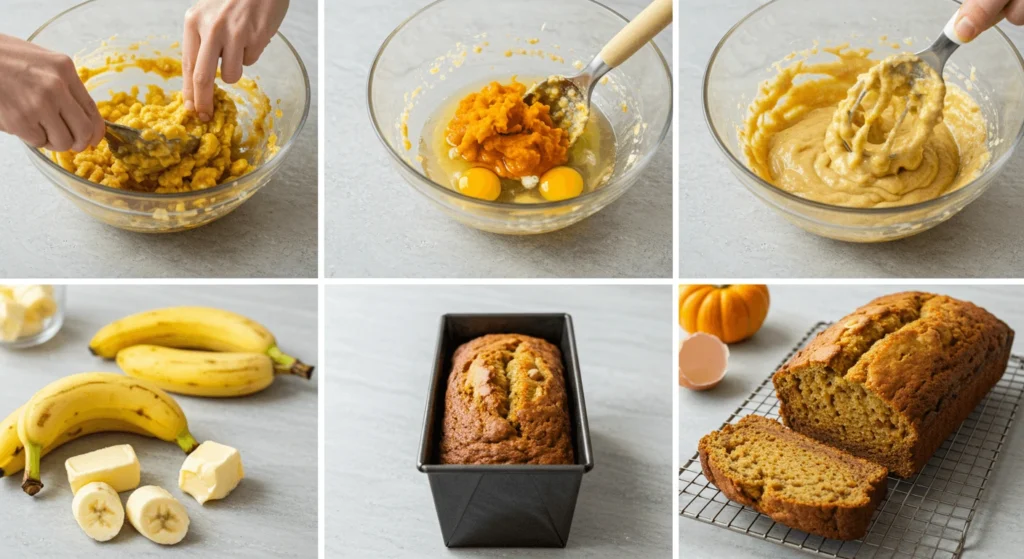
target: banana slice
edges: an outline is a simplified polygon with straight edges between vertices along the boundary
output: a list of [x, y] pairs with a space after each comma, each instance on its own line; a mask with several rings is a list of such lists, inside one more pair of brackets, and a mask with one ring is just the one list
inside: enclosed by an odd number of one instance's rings
[[78, 524], [89, 537], [99, 542], [109, 541], [118, 535], [123, 525], [125, 517], [125, 511], [118, 493], [108, 484], [101, 482], [93, 482], [81, 487], [75, 495], [72, 505], [72, 512]]
[[144, 536], [154, 542], [163, 545], [174, 545], [182, 541], [188, 532], [190, 521], [185, 507], [164, 489], [156, 486], [144, 486], [132, 493], [127, 502], [127, 515], [130, 523]]

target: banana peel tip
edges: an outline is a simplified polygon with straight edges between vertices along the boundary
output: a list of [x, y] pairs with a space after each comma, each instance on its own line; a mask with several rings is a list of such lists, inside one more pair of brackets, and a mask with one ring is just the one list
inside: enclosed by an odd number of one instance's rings
[[25, 493], [33, 497], [39, 493], [43, 487], [43, 483], [41, 481], [32, 479], [25, 479], [22, 484], [22, 488]]

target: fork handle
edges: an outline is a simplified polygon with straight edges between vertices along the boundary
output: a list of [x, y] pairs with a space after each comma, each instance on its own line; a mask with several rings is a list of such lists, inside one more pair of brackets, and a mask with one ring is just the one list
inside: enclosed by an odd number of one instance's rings
[[673, 16], [673, 0], [655, 0], [629, 23], [612, 39], [607, 43], [598, 56], [602, 60], [611, 68], [615, 68], [624, 62], [643, 47], [672, 22]]
[[946, 37], [957, 44], [962, 46], [968, 42], [961, 39], [955, 30], [955, 26], [960, 14], [960, 10], [958, 9], [946, 25], [943, 31]]

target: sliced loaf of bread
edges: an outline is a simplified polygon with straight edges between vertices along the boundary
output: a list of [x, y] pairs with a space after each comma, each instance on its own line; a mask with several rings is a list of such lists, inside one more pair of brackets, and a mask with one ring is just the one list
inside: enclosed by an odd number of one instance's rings
[[760, 416], [750, 415], [733, 424], [704, 436], [699, 443], [699, 455], [704, 475], [729, 499], [753, 508], [779, 522], [796, 529], [830, 538], [846, 540], [858, 539], [866, 534], [874, 511], [886, 493], [888, 471], [882, 466], [854, 456], [788, 429], [777, 421]]
[[951, 433], [963, 422], [1005, 372], [1015, 334], [1007, 325], [983, 309], [968, 302], [930, 293], [908, 292], [883, 296], [860, 308], [823, 331], [772, 377], [780, 403], [780, 414], [785, 425], [812, 438], [883, 465], [901, 478], [916, 475]]

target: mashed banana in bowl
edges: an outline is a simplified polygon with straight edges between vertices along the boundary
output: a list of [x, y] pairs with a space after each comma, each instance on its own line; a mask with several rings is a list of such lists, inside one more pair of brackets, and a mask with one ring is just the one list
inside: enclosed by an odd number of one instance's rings
[[[213, 115], [209, 122], [202, 122], [194, 112], [185, 109], [181, 91], [167, 92], [157, 85], [151, 85], [143, 98], [137, 85], [127, 92], [110, 91], [110, 99], [96, 103], [104, 120], [141, 130], [143, 140], [157, 139], [161, 135], [172, 143], [156, 143], [153, 148], [122, 158], [114, 153], [105, 138], [99, 145], [77, 153], [71, 151], [50, 154], [54, 161], [67, 171], [92, 182], [113, 188], [140, 192], [171, 193], [198, 191], [232, 181], [251, 171], [278, 152], [276, 136], [270, 131], [273, 124], [272, 105], [253, 80], [244, 77], [239, 86], [255, 106], [252, 127], [244, 141], [236, 99], [219, 87], [215, 87]], [[91, 79], [109, 72], [120, 72], [129, 66], [156, 73], [165, 78], [181, 76], [181, 61], [170, 58], [141, 58], [119, 55], [107, 58], [105, 66], [79, 69], [79, 77], [89, 88]], [[198, 139], [198, 146], [193, 152], [180, 149], [190, 137]]]

